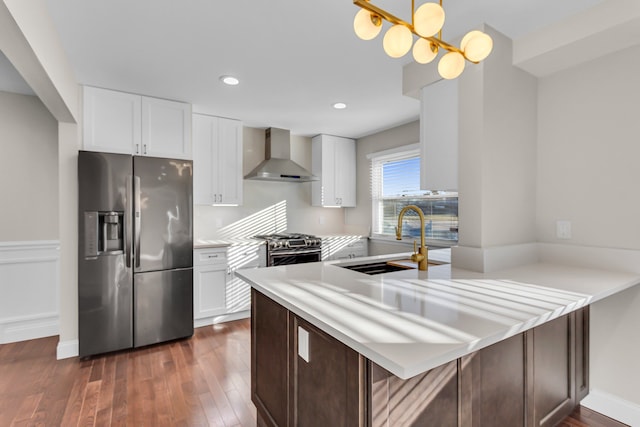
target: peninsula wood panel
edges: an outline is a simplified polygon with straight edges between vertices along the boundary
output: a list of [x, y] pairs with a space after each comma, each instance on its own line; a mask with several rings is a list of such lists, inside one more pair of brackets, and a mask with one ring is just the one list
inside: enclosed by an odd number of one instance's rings
[[[361, 403], [363, 399], [363, 391], [360, 386], [363, 382], [364, 365], [361, 361], [362, 357], [355, 351], [291, 313], [290, 318], [290, 345], [292, 362], [290, 374], [291, 383], [290, 390], [290, 417], [292, 426], [345, 427], [363, 425], [361, 418], [365, 413]], [[308, 332], [308, 362], [297, 354], [298, 344], [298, 326]]]
[[576, 386], [576, 402], [579, 402], [587, 396], [589, 391], [589, 333], [590, 311], [589, 306], [575, 312], [576, 338], [575, 346], [576, 352], [576, 367], [575, 365], [576, 376], [575, 380]]
[[[576, 394], [588, 390], [588, 309], [582, 309], [551, 321], [408, 379], [400, 379], [386, 370], [254, 290], [253, 333], [265, 335], [259, 339], [253, 338], [253, 369], [270, 369], [270, 373], [253, 379], [252, 385], [263, 383], [262, 388], [252, 396], [258, 408], [258, 425], [263, 426], [367, 426], [428, 425], [467, 427], [506, 425], [511, 427], [556, 426], [571, 414], [577, 406]], [[309, 334], [309, 364], [298, 355], [298, 326], [302, 326]], [[263, 326], [255, 327], [262, 321], [266, 322]], [[283, 412], [288, 407], [288, 417]]]
[[288, 320], [289, 312], [285, 308], [258, 292], [252, 290], [252, 312], [251, 333], [252, 347], [251, 368], [252, 372], [251, 379], [252, 401], [256, 406], [259, 416], [259, 424], [267, 426], [288, 426], [288, 404], [289, 376], [288, 378], [289, 358]]
[[527, 365], [528, 388], [527, 392], [528, 416], [529, 425], [537, 427], [554, 426], [571, 413], [576, 405], [576, 385], [575, 381], [576, 351], [576, 316], [574, 312], [543, 324], [525, 333], [528, 348], [527, 355], [529, 359]]
[[525, 383], [525, 341], [522, 333], [459, 359], [458, 367], [460, 371], [460, 427], [505, 426], [522, 426], [525, 419], [525, 401], [524, 397]]
[[369, 361], [370, 395], [368, 425], [373, 427], [394, 426], [418, 426], [437, 425], [441, 427], [458, 427], [458, 376], [457, 361], [453, 361], [406, 380], [400, 379], [374, 363]]

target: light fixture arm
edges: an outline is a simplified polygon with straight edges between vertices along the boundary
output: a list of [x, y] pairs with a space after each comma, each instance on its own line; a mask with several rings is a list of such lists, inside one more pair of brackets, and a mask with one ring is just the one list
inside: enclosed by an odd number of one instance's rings
[[[458, 52], [464, 56], [464, 52], [455, 46], [441, 40], [441, 29], [439, 33], [439, 37], [425, 37], [421, 36], [415, 31], [413, 23], [415, 9], [414, 4], [415, 0], [412, 0], [411, 24], [410, 24], [403, 20], [373, 4], [368, 0], [353, 0], [354, 4], [370, 12], [383, 18], [389, 22], [396, 25], [404, 25], [414, 34], [419, 37], [427, 40], [439, 47], [451, 52]], [[440, 0], [440, 5], [442, 5], [442, 0]], [[478, 63], [474, 61], [469, 62]]]

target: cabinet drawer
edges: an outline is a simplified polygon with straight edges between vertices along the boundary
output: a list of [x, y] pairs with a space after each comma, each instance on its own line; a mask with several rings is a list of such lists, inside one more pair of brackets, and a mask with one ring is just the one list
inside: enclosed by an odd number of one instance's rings
[[194, 266], [203, 265], [227, 264], [227, 248], [217, 248], [215, 249], [202, 249], [194, 251]]
[[237, 246], [231, 246], [228, 251], [228, 256], [230, 267], [234, 270], [240, 268], [266, 267], [266, 245], [239, 245]]

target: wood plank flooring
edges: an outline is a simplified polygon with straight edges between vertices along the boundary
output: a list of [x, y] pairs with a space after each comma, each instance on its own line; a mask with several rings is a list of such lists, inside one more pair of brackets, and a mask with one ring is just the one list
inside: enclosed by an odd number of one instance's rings
[[125, 351], [85, 360], [75, 358], [55, 361], [58, 337], [53, 337], [4, 345], [0, 346], [0, 426], [110, 426], [256, 426], [256, 410], [250, 399], [250, 336], [249, 321], [245, 320], [197, 329], [193, 338], [133, 351]]
[[[125, 351], [83, 360], [76, 358], [55, 361], [58, 336], [0, 346], [0, 426], [224, 426], [256, 426], [256, 410], [250, 399], [250, 324], [248, 319], [209, 327], [198, 328], [192, 338], [132, 351]], [[623, 425], [584, 408], [578, 408], [572, 416], [561, 422], [560, 427], [618, 427]]]

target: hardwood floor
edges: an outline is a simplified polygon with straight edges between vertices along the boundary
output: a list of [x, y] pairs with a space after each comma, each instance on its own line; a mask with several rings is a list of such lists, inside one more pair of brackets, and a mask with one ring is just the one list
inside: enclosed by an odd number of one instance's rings
[[[250, 331], [248, 319], [197, 329], [193, 338], [133, 351], [125, 351], [83, 360], [76, 358], [55, 361], [58, 336], [10, 344], [0, 345], [0, 426], [210, 426], [256, 426], [256, 410], [250, 399]], [[617, 427], [625, 425], [583, 408], [578, 408], [572, 415], [561, 423], [560, 427]]]
[[250, 399], [250, 323], [246, 320], [197, 329], [193, 338], [150, 347], [135, 351], [125, 351], [85, 360], [75, 358], [56, 361], [55, 356], [58, 337], [53, 337], [4, 345], [0, 346], [0, 426], [29, 426], [33, 425], [56, 426], [109, 426], [256, 426], [256, 410]]

